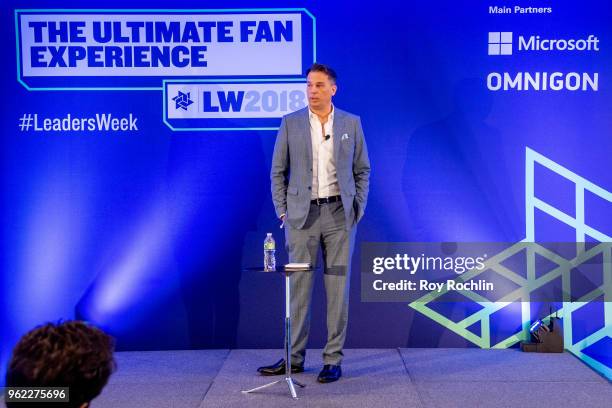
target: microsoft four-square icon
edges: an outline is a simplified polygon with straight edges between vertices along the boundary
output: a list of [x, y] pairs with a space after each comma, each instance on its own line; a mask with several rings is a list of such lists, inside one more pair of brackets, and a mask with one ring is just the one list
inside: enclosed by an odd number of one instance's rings
[[512, 32], [488, 32], [488, 55], [512, 55]]

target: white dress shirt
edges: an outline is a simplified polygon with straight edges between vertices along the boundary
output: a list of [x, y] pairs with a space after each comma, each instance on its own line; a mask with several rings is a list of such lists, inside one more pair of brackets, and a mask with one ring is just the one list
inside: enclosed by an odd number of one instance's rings
[[[309, 117], [313, 159], [313, 167], [312, 192], [311, 197], [312, 199], [329, 197], [339, 195], [340, 191], [338, 184], [336, 169], [333, 153], [333, 131], [334, 109], [332, 104], [332, 110], [328, 117], [327, 122], [323, 125], [316, 114], [309, 110]], [[327, 140], [325, 138], [326, 134], [330, 136]]]

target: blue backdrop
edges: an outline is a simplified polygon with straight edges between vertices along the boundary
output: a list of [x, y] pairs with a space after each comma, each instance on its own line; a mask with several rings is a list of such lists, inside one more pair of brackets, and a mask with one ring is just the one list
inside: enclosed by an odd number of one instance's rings
[[[372, 164], [371, 189], [366, 216], [358, 228], [357, 241], [573, 241], [608, 241], [612, 235], [612, 157], [611, 5], [605, 1], [555, 1], [549, 14], [493, 14], [487, 2], [377, 2], [375, 6], [346, 1], [327, 2], [181, 1], [173, 3], [158, 1], [7, 1], [1, 6], [2, 70], [2, 266], [0, 273], [0, 363], [3, 371], [13, 345], [24, 332], [45, 321], [78, 317], [95, 322], [117, 337], [119, 350], [250, 347], [282, 347], [283, 281], [276, 276], [247, 274], [240, 267], [260, 264], [263, 238], [272, 231], [281, 249], [284, 239], [273, 212], [269, 188], [269, 168], [276, 131], [172, 131], [163, 122], [162, 91], [27, 90], [17, 79], [15, 9], [143, 8], [215, 8], [304, 7], [316, 18], [316, 59], [334, 67], [339, 75], [335, 106], [361, 115]], [[517, 303], [486, 309], [476, 328], [460, 323], [483, 307], [468, 303], [440, 304], [425, 308], [416, 304], [360, 302], [359, 245], [353, 263], [348, 347], [511, 347], [524, 336], [525, 322], [548, 315], [548, 307]], [[567, 317], [566, 347], [607, 376], [612, 368], [612, 304], [599, 301], [577, 306], [558, 304]], [[556, 72], [599, 73], [597, 90], [490, 90], [486, 79], [491, 72]], [[89, 116], [101, 113], [138, 117], [137, 132], [40, 132], [19, 130], [20, 118], [30, 113], [48, 117]], [[518, 51], [518, 35], [565, 39], [598, 36], [599, 51]], [[324, 296], [320, 279], [315, 290], [311, 347], [325, 343]], [[489, 55], [490, 32], [513, 32], [514, 55]], [[279, 263], [287, 259], [281, 250]]]

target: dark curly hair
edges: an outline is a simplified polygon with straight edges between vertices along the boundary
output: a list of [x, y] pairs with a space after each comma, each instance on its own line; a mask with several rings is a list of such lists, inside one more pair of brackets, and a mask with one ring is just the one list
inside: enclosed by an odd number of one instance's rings
[[[14, 348], [6, 376], [6, 387], [32, 387], [36, 386], [57, 387], [69, 387], [69, 402], [56, 406], [69, 407], [78, 407], [89, 402], [99, 395], [116, 366], [113, 356], [114, 340], [101, 330], [85, 322], [79, 321], [66, 321], [68, 322], [50, 323], [37, 327], [23, 336]], [[24, 403], [6, 403], [7, 407], [16, 407], [25, 408]], [[34, 404], [26, 406], [44, 406]], [[45, 403], [45, 407], [52, 406]]]

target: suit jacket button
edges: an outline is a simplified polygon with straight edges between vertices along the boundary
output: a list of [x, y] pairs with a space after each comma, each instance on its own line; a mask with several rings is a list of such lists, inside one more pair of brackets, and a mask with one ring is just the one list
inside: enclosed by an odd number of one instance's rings
[[309, 185], [308, 190], [311, 190], [311, 187]]

